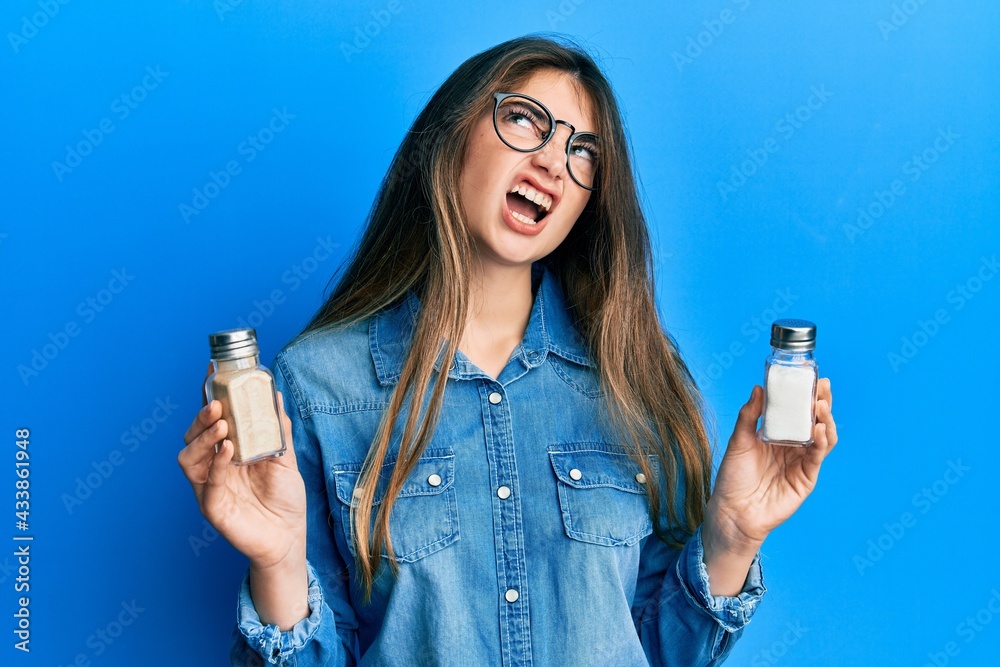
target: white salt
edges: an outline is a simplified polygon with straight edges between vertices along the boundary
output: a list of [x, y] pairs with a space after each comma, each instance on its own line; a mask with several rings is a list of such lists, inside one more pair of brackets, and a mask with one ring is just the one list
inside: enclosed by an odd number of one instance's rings
[[812, 439], [813, 420], [812, 415], [814, 385], [816, 377], [814, 368], [808, 367], [786, 366], [775, 364], [768, 367], [765, 392], [766, 400], [763, 428], [763, 437], [768, 440], [777, 441], [807, 442]]

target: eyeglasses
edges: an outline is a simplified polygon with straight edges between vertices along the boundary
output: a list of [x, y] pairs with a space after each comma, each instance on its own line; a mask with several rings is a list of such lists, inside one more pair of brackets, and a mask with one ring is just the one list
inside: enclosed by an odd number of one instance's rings
[[568, 171], [575, 182], [586, 190], [596, 190], [595, 182], [600, 160], [600, 140], [596, 134], [589, 132], [577, 132], [573, 125], [563, 120], [556, 120], [548, 109], [540, 102], [528, 96], [516, 93], [495, 92], [493, 121], [495, 129], [500, 139], [509, 147], [520, 152], [531, 152], [539, 150], [549, 142], [555, 134], [557, 124], [564, 124], [572, 131], [566, 146]]

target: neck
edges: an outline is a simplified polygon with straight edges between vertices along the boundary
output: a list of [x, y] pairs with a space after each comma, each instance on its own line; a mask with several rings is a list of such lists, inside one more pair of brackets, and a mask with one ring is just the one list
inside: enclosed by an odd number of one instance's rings
[[488, 349], [500, 345], [516, 345], [522, 338], [529, 320], [534, 298], [532, 287], [530, 266], [492, 266], [482, 267], [472, 281], [470, 311], [460, 347], [464, 350], [471, 349]]

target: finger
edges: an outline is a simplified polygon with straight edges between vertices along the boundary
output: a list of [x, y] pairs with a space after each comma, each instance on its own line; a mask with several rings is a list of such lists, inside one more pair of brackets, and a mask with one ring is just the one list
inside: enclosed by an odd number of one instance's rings
[[234, 454], [234, 446], [231, 440], [225, 439], [220, 445], [218, 453], [214, 455], [208, 468], [202, 503], [204, 513], [209, 514], [220, 508], [225, 499], [227, 488], [226, 484], [229, 472], [229, 465]]
[[830, 382], [829, 378], [820, 378], [817, 383], [816, 399], [825, 399], [832, 408], [832, 395]]
[[[182, 449], [178, 456], [178, 461], [183, 468], [193, 467], [207, 463], [216, 452], [215, 445], [228, 436], [228, 424], [224, 419], [219, 419], [199, 434], [189, 445]], [[197, 481], [204, 481], [202, 478]]]
[[738, 414], [736, 425], [730, 443], [737, 442], [752, 443], [756, 438], [757, 423], [762, 411], [762, 403], [757, 385], [753, 385], [751, 392], [751, 397], [741, 408]]
[[829, 443], [828, 445], [827, 454], [836, 446], [838, 438], [836, 424], [829, 404], [825, 404], [822, 417], [822, 422], [825, 426], [826, 433], [826, 437]]
[[280, 391], [276, 391], [278, 406], [279, 419], [284, 437], [285, 451], [279, 459], [283, 465], [297, 470], [297, 465], [292, 436], [292, 424], [284, 409], [283, 395]]
[[817, 473], [820, 465], [836, 444], [837, 438], [835, 424], [827, 402], [823, 400], [817, 402], [817, 420], [813, 428], [813, 434], [814, 444], [810, 446], [807, 460], [813, 469], [808, 471], [813, 479]]
[[808, 447], [802, 463], [803, 471], [811, 482], [815, 484], [822, 463], [829, 451], [829, 444], [828, 435], [825, 423], [816, 423], [813, 429], [813, 444]]
[[189, 444], [205, 430], [221, 418], [222, 409], [221, 402], [215, 400], [204, 405], [199, 411], [189, 427], [183, 436], [185, 444]]
[[[208, 403], [207, 386], [203, 380], [202, 387], [203, 406]], [[214, 364], [210, 361], [208, 364], [205, 379], [206, 381], [214, 370]]]
[[[204, 488], [208, 478], [210, 466], [215, 456], [215, 444], [203, 438], [208, 444], [204, 446], [202, 440], [198, 440], [180, 453], [177, 458], [183, 473], [191, 485], [199, 504], [202, 504]], [[197, 454], [191, 450], [197, 446], [205, 452], [195, 459]]]

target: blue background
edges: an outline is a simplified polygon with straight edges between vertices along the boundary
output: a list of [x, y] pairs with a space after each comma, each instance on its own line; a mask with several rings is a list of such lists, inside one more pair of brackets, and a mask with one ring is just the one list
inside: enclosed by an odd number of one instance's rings
[[[572, 0], [471, 6], [465, 2], [188, 2], [96, 3], [14, 0], [0, 8], [0, 90], [3, 118], [0, 238], [3, 313], [2, 505], [8, 508], [0, 559], [0, 631], [5, 664], [69, 665], [81, 654], [95, 665], [225, 664], [244, 559], [205, 525], [175, 457], [200, 401], [210, 332], [248, 322], [257, 327], [265, 363], [305, 325], [352, 244], [403, 132], [438, 85], [466, 58], [505, 39], [539, 30], [573, 34], [599, 57], [622, 102], [656, 249], [657, 289], [662, 316], [705, 389], [724, 448], [738, 409], [761, 378], [768, 346], [761, 333], [773, 316], [801, 316], [818, 322], [820, 374], [832, 379], [841, 443], [824, 466], [818, 487], [797, 514], [768, 538], [763, 550], [767, 596], [729, 662], [738, 665], [991, 665], [1000, 642], [1000, 611], [995, 442], [998, 305], [998, 34], [1000, 10], [995, 2], [875, 1], [784, 3], [738, 0], [654, 3]], [[31, 655], [14, 651], [14, 429], [31, 430]], [[195, 216], [181, 213], [231, 160], [238, 170]], [[134, 600], [135, 618], [111, 644], [98, 638]], [[276, 110], [286, 118], [259, 151], [243, 143], [270, 124]], [[37, 350], [41, 371], [23, 376]]]

